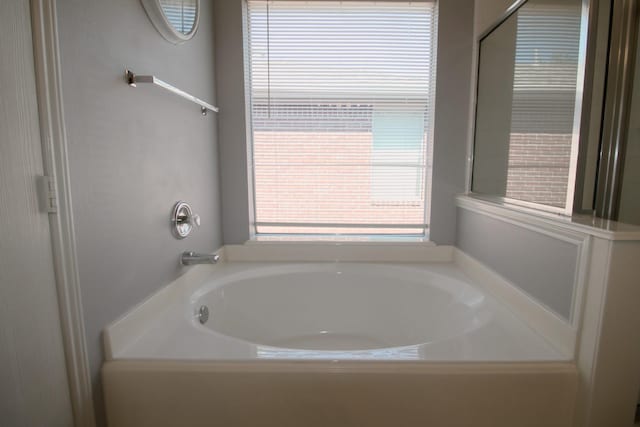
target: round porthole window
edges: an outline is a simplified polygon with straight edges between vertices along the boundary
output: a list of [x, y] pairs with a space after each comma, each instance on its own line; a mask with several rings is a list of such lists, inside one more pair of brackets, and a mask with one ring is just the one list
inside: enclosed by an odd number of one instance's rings
[[182, 43], [192, 38], [197, 30], [199, 18], [200, 0], [140, 0], [149, 18], [157, 30], [165, 39], [174, 44]]

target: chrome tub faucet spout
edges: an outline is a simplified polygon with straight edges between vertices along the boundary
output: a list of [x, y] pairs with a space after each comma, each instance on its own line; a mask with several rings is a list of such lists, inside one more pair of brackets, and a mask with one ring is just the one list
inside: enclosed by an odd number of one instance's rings
[[181, 259], [180, 257], [181, 264], [187, 266], [187, 265], [204, 264], [216, 264], [219, 259], [219, 255], [215, 254], [202, 254], [191, 251], [186, 251], [181, 254]]

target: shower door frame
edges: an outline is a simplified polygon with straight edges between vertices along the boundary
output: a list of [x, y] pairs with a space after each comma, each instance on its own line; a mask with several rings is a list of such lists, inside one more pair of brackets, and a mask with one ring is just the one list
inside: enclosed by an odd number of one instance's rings
[[605, 97], [596, 185], [595, 204], [595, 214], [599, 217], [612, 220], [618, 219], [630, 111], [631, 107], [633, 81], [640, 22], [640, 7], [637, 0], [613, 0], [610, 23], [610, 32]]

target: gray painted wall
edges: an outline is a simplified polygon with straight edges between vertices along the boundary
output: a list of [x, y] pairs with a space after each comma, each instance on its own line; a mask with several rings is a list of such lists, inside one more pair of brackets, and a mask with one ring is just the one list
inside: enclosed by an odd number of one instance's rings
[[[154, 87], [142, 85], [135, 89], [129, 88], [122, 78], [125, 66], [140, 74], [155, 74], [160, 78], [215, 104], [213, 11], [211, 2], [203, 1], [199, 30], [190, 42], [174, 47], [156, 32], [138, 0], [91, 1], [75, 0], [58, 0], [58, 8], [64, 103], [69, 144], [73, 204], [86, 332], [98, 413], [102, 406], [99, 379], [99, 370], [103, 359], [101, 333], [104, 327], [157, 290], [185, 272], [178, 264], [178, 254], [186, 249], [209, 252], [218, 249], [222, 244], [215, 114], [202, 117], [197, 106]], [[184, 241], [174, 240], [169, 229], [169, 217], [173, 204], [180, 199], [188, 201], [202, 219], [202, 227]]]
[[458, 213], [456, 246], [464, 252], [481, 262], [542, 303], [566, 319], [570, 318], [578, 255], [578, 247], [573, 244], [481, 214], [458, 208]]
[[497, 22], [497, 20], [501, 18], [506, 11], [516, 0], [475, 0], [474, 25], [476, 38], [482, 34]]
[[430, 239], [439, 244], [454, 244], [456, 229], [456, 217], [455, 196], [465, 191], [466, 183], [466, 164], [470, 123], [471, 81], [473, 74], [472, 65], [474, 41], [473, 23], [474, 19], [474, 0], [462, 0], [456, 1], [444, 0], [439, 2], [438, 30], [437, 75], [434, 139]]
[[238, 244], [243, 243], [250, 238], [252, 215], [252, 201], [253, 197], [250, 193], [250, 170], [247, 166], [250, 159], [247, 143], [247, 104], [245, 97], [243, 19], [243, 0], [214, 0], [215, 31], [216, 87], [220, 109], [218, 130], [221, 161], [222, 199], [223, 240], [227, 244]]
[[[431, 219], [431, 240], [441, 244], [452, 244], [455, 239], [455, 195], [464, 191], [470, 104], [470, 85], [472, 73], [473, 29], [473, 0], [460, 0], [439, 2], [437, 90], [434, 141], [434, 159]], [[251, 197], [249, 193], [250, 183], [248, 164], [243, 62], [242, 17], [242, 0], [215, 0], [217, 77], [216, 85], [221, 112], [219, 133], [221, 157], [222, 187], [224, 238], [225, 245], [242, 243], [250, 238]]]

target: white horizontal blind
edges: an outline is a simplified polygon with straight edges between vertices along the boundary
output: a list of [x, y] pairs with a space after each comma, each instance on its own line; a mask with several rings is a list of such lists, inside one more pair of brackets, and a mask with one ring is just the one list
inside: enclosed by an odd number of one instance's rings
[[516, 60], [514, 74], [514, 103], [513, 126], [516, 131], [526, 131], [537, 124], [558, 133], [571, 133], [573, 126], [578, 64], [579, 60], [581, 19], [581, 0], [566, 0], [557, 4], [528, 2], [518, 12], [517, 21]]
[[524, 4], [517, 13], [516, 56], [514, 74], [514, 84], [509, 161], [509, 175], [507, 181], [507, 197], [564, 208], [566, 203], [570, 168], [581, 29], [581, 0], [566, 0], [556, 3], [530, 1]]
[[196, 16], [196, 0], [161, 0], [160, 2], [164, 15], [175, 30], [183, 34], [188, 34], [193, 28]]
[[351, 234], [423, 234], [427, 226], [426, 215], [429, 193], [426, 178], [429, 174], [435, 88], [436, 4], [431, 2], [327, 1], [260, 1], [248, 0], [249, 79], [251, 102], [256, 231], [260, 233]]

